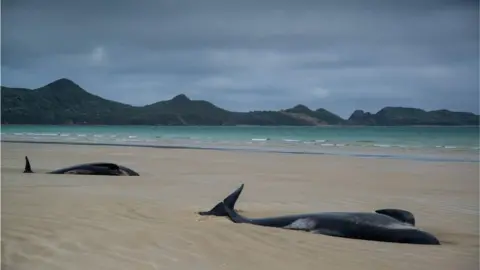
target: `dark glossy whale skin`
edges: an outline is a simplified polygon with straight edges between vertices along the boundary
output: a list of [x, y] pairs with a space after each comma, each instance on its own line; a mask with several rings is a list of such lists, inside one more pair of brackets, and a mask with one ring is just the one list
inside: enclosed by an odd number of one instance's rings
[[135, 176], [139, 176], [138, 173], [124, 166], [111, 163], [87, 163], [85, 164], [81, 164], [72, 166], [65, 168], [60, 169], [49, 172], [51, 174], [67, 174], [71, 173], [80, 174], [107, 175], [122, 175]]
[[313, 233], [346, 238], [386, 242], [432, 245], [440, 245], [440, 241], [433, 235], [419, 229], [414, 226], [415, 220], [412, 213], [399, 209], [381, 209], [374, 212], [327, 212], [302, 214], [260, 218], [251, 218], [245, 217], [237, 213], [234, 209], [235, 204], [243, 188], [243, 185], [208, 212], [199, 212], [200, 215], [226, 216], [232, 221], [236, 223], [246, 223], [254, 225], [280, 228], [294, 230], [299, 230]]
[[401, 243], [436, 245], [441, 243], [431, 234], [420, 230], [408, 224], [399, 221], [389, 216], [377, 213], [347, 212], [334, 212], [312, 213], [297, 215], [283, 216], [251, 219], [241, 216], [233, 210], [224, 205], [229, 218], [236, 223], [245, 223], [263, 226], [282, 228], [295, 230], [299, 230], [333, 236], [357, 239]]
[[[99, 175], [122, 176], [139, 176], [139, 174], [133, 170], [124, 166], [113, 163], [103, 162], [97, 162], [95, 163], [88, 163], [75, 165], [68, 167], [55, 170], [47, 173], [52, 174], [72, 174], [95, 175]], [[33, 173], [28, 157], [26, 155], [25, 159], [26, 160], [24, 173]]]

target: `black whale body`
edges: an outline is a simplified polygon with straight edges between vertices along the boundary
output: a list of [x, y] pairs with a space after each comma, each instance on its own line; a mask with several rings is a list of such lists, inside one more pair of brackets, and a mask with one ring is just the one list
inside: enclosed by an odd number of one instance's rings
[[378, 241], [385, 242], [434, 245], [440, 245], [440, 241], [433, 235], [415, 227], [415, 219], [412, 213], [408, 211], [400, 209], [380, 209], [373, 212], [330, 212], [312, 213], [261, 218], [251, 218], [245, 217], [236, 212], [234, 208], [237, 200], [245, 185], [242, 184], [239, 188], [209, 211], [202, 211], [197, 214], [203, 215], [226, 216], [235, 223], [246, 223], [255, 225], [305, 231], [313, 233], [346, 238]]
[[[68, 167], [55, 170], [47, 173], [52, 174], [72, 174], [95, 175], [99, 175], [122, 176], [139, 176], [139, 174], [133, 170], [124, 166], [113, 163], [103, 162], [97, 162], [95, 163], [88, 163], [75, 165]], [[25, 166], [24, 173], [33, 173], [28, 157], [26, 155], [25, 160]]]

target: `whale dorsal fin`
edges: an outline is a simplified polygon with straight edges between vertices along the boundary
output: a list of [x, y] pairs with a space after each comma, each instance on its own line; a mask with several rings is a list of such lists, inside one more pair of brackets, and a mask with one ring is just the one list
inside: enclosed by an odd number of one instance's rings
[[29, 160], [27, 156], [25, 156], [25, 164], [24, 173], [33, 173]]
[[386, 215], [391, 217], [402, 222], [408, 223], [409, 224], [413, 226], [415, 226], [415, 219], [414, 215], [410, 212], [405, 210], [399, 209], [379, 209], [374, 211], [377, 212], [375, 213]]

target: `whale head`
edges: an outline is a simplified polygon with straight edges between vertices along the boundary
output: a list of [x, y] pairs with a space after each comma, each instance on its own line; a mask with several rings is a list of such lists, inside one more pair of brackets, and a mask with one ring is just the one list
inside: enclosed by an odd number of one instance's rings
[[410, 229], [408, 230], [402, 230], [402, 233], [397, 236], [396, 242], [399, 243], [419, 244], [428, 245], [440, 245], [440, 241], [433, 235], [427, 232], [417, 229]]

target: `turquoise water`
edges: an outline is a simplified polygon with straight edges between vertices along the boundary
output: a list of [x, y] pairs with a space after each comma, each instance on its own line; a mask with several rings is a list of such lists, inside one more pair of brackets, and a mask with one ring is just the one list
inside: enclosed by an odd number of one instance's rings
[[284, 127], [232, 126], [217, 126], [213, 127], [197, 126], [182, 126], [178, 127], [166, 126], [50, 126], [28, 125], [2, 125], [1, 130], [2, 140], [41, 140], [68, 142], [121, 143], [125, 144], [132, 143], [139, 144], [143, 143], [154, 144], [206, 144], [213, 145], [217, 144], [228, 145], [283, 145], [309, 147], [347, 147], [352, 146], [361, 147], [396, 148], [418, 148], [479, 150], [479, 127], [331, 127]]

